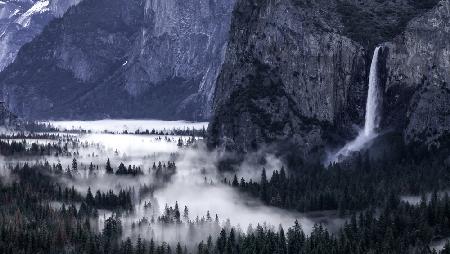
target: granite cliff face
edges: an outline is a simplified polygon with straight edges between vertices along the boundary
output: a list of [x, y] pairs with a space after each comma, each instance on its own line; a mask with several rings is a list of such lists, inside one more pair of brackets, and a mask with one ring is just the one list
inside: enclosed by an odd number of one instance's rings
[[[147, 0], [145, 4], [144, 17], [145, 22], [131, 52], [126, 66], [125, 81], [126, 90], [133, 95], [141, 94], [164, 83], [183, 83], [193, 88], [192, 94], [186, 94], [178, 104], [174, 113], [178, 115], [189, 115], [205, 119], [210, 117], [212, 105], [212, 99], [216, 80], [223, 61], [227, 42], [234, 0]], [[177, 91], [169, 88], [168, 93], [177, 93]]]
[[325, 1], [316, 1], [310, 4], [303, 4], [299, 1], [240, 1], [235, 10], [230, 41], [224, 66], [219, 77], [215, 100], [216, 112], [214, 119], [210, 126], [210, 146], [224, 144], [226, 148], [233, 150], [249, 151], [257, 149], [260, 144], [276, 142], [292, 142], [306, 153], [323, 148], [325, 137], [329, 133], [326, 129], [333, 126], [346, 126], [354, 122], [360, 122], [364, 115], [363, 103], [364, 99], [366, 63], [364, 47], [342, 35], [343, 25], [333, 12], [336, 6]]
[[34, 119], [61, 118], [121, 118], [204, 119], [209, 116], [215, 81], [222, 63], [228, 37], [229, 25], [234, 4], [232, 0], [107, 0], [85, 0], [75, 7], [70, 9], [63, 17], [50, 23], [40, 36], [22, 48], [15, 62], [0, 74], [0, 85], [3, 96], [12, 110], [21, 116]]
[[[450, 124], [449, 87], [449, 0], [409, 0], [387, 1], [359, 0], [237, 0], [236, 4], [231, 0], [84, 0], [61, 17], [53, 20], [38, 37], [21, 49], [16, 60], [0, 74], [0, 96], [5, 99], [9, 108], [20, 116], [35, 119], [62, 118], [115, 118], [208, 119], [213, 108], [215, 113], [209, 128], [209, 145], [242, 152], [254, 151], [267, 144], [288, 145], [303, 158], [320, 156], [327, 146], [339, 146], [356, 135], [357, 129], [364, 121], [370, 63], [375, 45], [383, 44], [380, 66], [383, 94], [382, 129], [402, 133], [406, 144], [418, 143], [437, 147], [448, 140]], [[27, 6], [24, 10], [39, 3], [58, 17], [75, 2], [70, 0], [42, 1], [8, 1], [3, 6]], [[4, 7], [1, 14], [3, 24], [39, 24], [43, 11], [32, 11], [37, 18], [26, 19], [10, 16]]]
[[[209, 127], [209, 146], [244, 152], [252, 151], [268, 144], [293, 144], [298, 152], [299, 157], [311, 159], [322, 156], [325, 146], [342, 143], [356, 135], [355, 125], [360, 126], [364, 120], [370, 60], [375, 46], [388, 41], [395, 41], [383, 49], [380, 64], [382, 85], [386, 95], [383, 107], [387, 113], [383, 123], [385, 128], [403, 131], [397, 123], [405, 123], [407, 135], [411, 126], [427, 125], [422, 117], [424, 107], [389, 110], [397, 96], [394, 92], [398, 86], [406, 87], [417, 86], [414, 82], [408, 85], [394, 83], [396, 73], [411, 75], [419, 70], [404, 72], [409, 66], [393, 67], [406, 61], [408, 54], [402, 59], [391, 52], [403, 51], [402, 32], [408, 37], [416, 23], [435, 31], [443, 39], [448, 32], [448, 19], [426, 24], [420, 18], [430, 20], [433, 15], [442, 15], [449, 0], [441, 1], [440, 7], [435, 7], [437, 1], [310, 1], [281, 0], [248, 1], [237, 1], [232, 23], [229, 43], [223, 68], [218, 80], [215, 96], [215, 115]], [[448, 54], [448, 40], [437, 39], [434, 48], [424, 48], [437, 59], [439, 52], [432, 50], [440, 48], [443, 55]], [[443, 72], [449, 65], [445, 57], [438, 62], [430, 59], [423, 63], [426, 67], [430, 61], [437, 64], [436, 72]], [[424, 104], [435, 92], [412, 100], [411, 105]], [[406, 88], [399, 91], [402, 96], [410, 98], [410, 90]], [[450, 108], [444, 101], [447, 96], [442, 94], [440, 107]], [[445, 126], [441, 115], [429, 121], [440, 121], [439, 126]]]
[[385, 45], [390, 49], [387, 61], [388, 78], [386, 86], [386, 93], [388, 97], [385, 113], [386, 117], [385, 125], [394, 126], [403, 130], [404, 138], [407, 143], [417, 143], [429, 146], [439, 147], [443, 141], [448, 143], [450, 136], [450, 14], [450, 0], [443, 0], [435, 8], [424, 15], [412, 20], [408, 25], [405, 32]]
[[4, 1], [0, 1], [0, 71], [13, 62], [20, 48], [25, 44], [29, 42], [42, 31], [45, 26], [53, 19], [62, 16], [68, 8], [79, 3], [82, 0], [8, 0]]

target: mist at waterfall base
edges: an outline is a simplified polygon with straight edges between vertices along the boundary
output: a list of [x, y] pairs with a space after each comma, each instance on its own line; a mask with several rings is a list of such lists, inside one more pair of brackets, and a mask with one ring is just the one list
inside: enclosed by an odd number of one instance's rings
[[[193, 244], [206, 240], [208, 236], [217, 236], [221, 227], [235, 227], [242, 232], [252, 231], [258, 224], [275, 229], [280, 225], [286, 228], [292, 226], [296, 219], [300, 221], [305, 232], [309, 233], [316, 222], [326, 223], [330, 230], [336, 229], [344, 223], [344, 219], [338, 218], [332, 214], [326, 213], [321, 217], [308, 218], [307, 215], [266, 206], [257, 200], [242, 194], [228, 185], [221, 182], [224, 175], [218, 172], [216, 165], [223, 155], [215, 151], [207, 151], [200, 142], [197, 148], [179, 148], [177, 144], [178, 136], [167, 136], [167, 140], [156, 135], [112, 134], [99, 131], [106, 130], [122, 133], [121, 128], [125, 126], [131, 130], [138, 126], [130, 124], [127, 120], [119, 121], [87, 122], [85, 126], [83, 122], [71, 123], [63, 122], [60, 126], [94, 130], [88, 134], [70, 134], [77, 138], [82, 145], [71, 149], [77, 152], [78, 167], [84, 169], [91, 163], [99, 166], [99, 173], [93, 176], [82, 172], [72, 177], [59, 177], [59, 182], [64, 186], [73, 187], [85, 195], [89, 187], [94, 194], [98, 190], [105, 192], [109, 190], [117, 191], [130, 188], [136, 190], [133, 212], [121, 214], [124, 237], [153, 239], [160, 242], [175, 244], [179, 241]], [[153, 224], [147, 222], [164, 214], [166, 205], [173, 207], [177, 203], [182, 213], [185, 206], [189, 208], [189, 219], [195, 221], [197, 217], [201, 220], [209, 213], [214, 221], [217, 213], [219, 223], [196, 224], [194, 231], [188, 224], [173, 225]], [[243, 162], [237, 174], [238, 178], [260, 180], [261, 170], [265, 166], [269, 178], [273, 171], [281, 169], [282, 163], [273, 154], [266, 154], [263, 166], [258, 164], [252, 155]], [[170, 181], [155, 190], [153, 194], [140, 195], [137, 190], [144, 185], [149, 186], [155, 183], [154, 176], [149, 173], [154, 162], [166, 162], [173, 159], [176, 164], [176, 174], [172, 176]], [[114, 170], [123, 162], [126, 166], [131, 165], [139, 166], [145, 171], [143, 175], [133, 177], [106, 174], [104, 167], [108, 157]], [[38, 158], [9, 158], [2, 163], [13, 164], [18, 162], [39, 163], [46, 161], [50, 163], [61, 163], [64, 169], [72, 165], [72, 157], [45, 156]], [[171, 129], [163, 122], [154, 125], [150, 122], [134, 121], [141, 128], [152, 129], [162, 128]], [[100, 210], [97, 229], [102, 230], [106, 219], [113, 215], [112, 211]], [[39, 140], [40, 143], [55, 142], [51, 140]], [[151, 209], [145, 206], [151, 202]], [[229, 180], [233, 175], [226, 175]], [[181, 137], [185, 140], [189, 137]], [[6, 167], [2, 166], [4, 172]]]
[[375, 49], [370, 69], [369, 80], [369, 86], [366, 107], [365, 125], [363, 129], [359, 131], [359, 135], [336, 152], [330, 153], [324, 163], [324, 165], [328, 165], [331, 163], [337, 163], [341, 161], [352, 154], [352, 153], [360, 151], [368, 146], [372, 140], [378, 136], [376, 131], [379, 126], [380, 121], [379, 108], [382, 99], [380, 90], [378, 59], [379, 61], [380, 46]]

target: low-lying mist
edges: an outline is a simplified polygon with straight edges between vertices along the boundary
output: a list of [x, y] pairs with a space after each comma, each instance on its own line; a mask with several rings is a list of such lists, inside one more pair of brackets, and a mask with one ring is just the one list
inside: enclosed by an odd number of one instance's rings
[[[292, 225], [298, 219], [306, 233], [310, 232], [317, 221], [323, 221], [321, 217], [310, 218], [306, 215], [267, 206], [255, 199], [240, 193], [222, 181], [225, 177], [230, 180], [235, 176], [249, 180], [260, 181], [261, 172], [264, 167], [268, 175], [282, 167], [282, 162], [272, 154], [250, 154], [242, 163], [236, 173], [228, 173], [218, 172], [217, 164], [223, 154], [213, 151], [209, 151], [204, 147], [202, 139], [185, 136], [119, 134], [110, 134], [98, 133], [106, 129], [121, 132], [125, 126], [130, 129], [139, 128], [171, 128], [180, 127], [171, 122], [159, 122], [156, 126], [154, 121], [103, 121], [99, 127], [91, 123], [76, 122], [54, 122], [54, 126], [76, 126], [80, 123], [80, 128], [87, 129], [92, 128], [93, 134], [74, 134], [70, 140], [27, 140], [28, 147], [34, 142], [45, 143], [57, 143], [68, 148], [66, 154], [16, 157], [2, 159], [2, 179], [9, 179], [8, 166], [18, 163], [41, 163], [60, 164], [66, 173], [56, 176], [58, 181], [65, 186], [74, 188], [84, 195], [90, 190], [94, 193], [99, 190], [106, 191], [132, 190], [134, 207], [132, 212], [99, 211], [98, 231], [102, 230], [105, 220], [112, 216], [118, 216], [122, 222], [125, 237], [139, 237], [172, 243], [181, 241], [193, 243], [206, 240], [209, 235], [216, 236], [222, 228], [235, 227], [240, 232], [245, 233], [260, 225], [276, 229], [281, 225], [286, 228]], [[139, 168], [141, 174], [129, 175], [107, 174], [105, 167], [107, 159], [115, 171], [122, 162], [125, 167]], [[163, 181], [155, 176], [155, 165], [168, 165], [173, 162], [176, 166], [175, 173]], [[334, 228], [343, 223], [343, 219], [332, 219], [326, 220], [330, 228]], [[175, 210], [182, 214], [177, 218]], [[204, 126], [203, 122], [194, 126]], [[147, 187], [151, 191], [141, 191]]]
[[142, 131], [155, 129], [156, 130], [166, 130], [179, 129], [194, 128], [198, 130], [204, 128], [208, 126], [208, 122], [199, 122], [177, 121], [146, 120], [98, 120], [96, 121], [50, 121], [45, 123], [49, 123], [61, 131], [68, 130], [77, 130], [81, 129], [85, 130], [89, 130], [93, 132], [122, 132], [124, 131], [133, 132], [137, 130], [141, 130]]

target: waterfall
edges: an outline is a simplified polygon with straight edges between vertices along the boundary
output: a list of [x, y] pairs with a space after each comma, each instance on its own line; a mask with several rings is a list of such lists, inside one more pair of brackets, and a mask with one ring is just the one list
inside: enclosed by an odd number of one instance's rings
[[366, 113], [365, 120], [364, 133], [366, 136], [370, 136], [374, 134], [379, 125], [378, 108], [378, 103], [381, 99], [380, 95], [379, 86], [379, 79], [378, 62], [380, 46], [375, 49], [370, 69], [369, 80], [369, 87], [367, 100], [366, 107]]
[[327, 166], [330, 163], [335, 163], [340, 161], [344, 158], [348, 156], [352, 153], [360, 150], [365, 147], [366, 144], [377, 136], [376, 131], [379, 126], [380, 117], [379, 116], [379, 105], [381, 100], [381, 96], [379, 84], [379, 72], [378, 68], [379, 52], [382, 47], [377, 47], [374, 52], [374, 53], [370, 69], [369, 80], [369, 86], [366, 106], [366, 110], [365, 123], [364, 128], [354, 140], [348, 143], [342, 148], [337, 152], [328, 157], [329, 158], [325, 162]]

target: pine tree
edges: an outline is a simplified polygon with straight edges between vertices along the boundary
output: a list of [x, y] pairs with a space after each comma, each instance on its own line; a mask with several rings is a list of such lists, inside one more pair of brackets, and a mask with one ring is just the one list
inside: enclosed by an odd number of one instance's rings
[[93, 172], [95, 168], [92, 162], [91, 162], [89, 166], [89, 174], [93, 174], [91, 173]]
[[94, 206], [95, 202], [93, 195], [91, 191], [91, 188], [89, 187], [87, 192], [86, 199], [86, 203], [91, 206]]
[[127, 169], [123, 163], [120, 163], [120, 164], [117, 171], [116, 172], [117, 175], [126, 175], [127, 173]]
[[268, 183], [267, 179], [266, 172], [265, 168], [263, 168], [261, 176], [261, 182], [260, 184], [261, 188], [260, 193], [260, 197], [264, 202], [268, 203], [269, 201], [268, 187]]
[[234, 187], [238, 187], [239, 185], [238, 179], [236, 175], [235, 174], [232, 182], [232, 186]]
[[280, 177], [283, 182], [286, 180], [286, 174], [284, 166], [283, 165], [280, 171]]
[[73, 158], [72, 163], [72, 171], [77, 171], [78, 170], [78, 166], [76, 158]]
[[106, 164], [106, 173], [111, 174], [115, 173], [114, 172], [113, 168], [111, 166], [109, 158], [108, 157]]
[[287, 247], [286, 240], [283, 227], [280, 225], [279, 231], [278, 244], [278, 253], [281, 254], [287, 254]]
[[212, 222], [212, 220], [209, 210], [207, 212], [206, 218], [207, 222]]
[[234, 253], [233, 251], [235, 243], [235, 233], [234, 228], [231, 228], [229, 236], [227, 240], [226, 246], [225, 249], [225, 253], [229, 254], [233, 254]]
[[189, 210], [187, 206], [185, 206], [183, 216], [184, 221], [187, 222], [189, 221]]
[[135, 254], [146, 254], [146, 253], [145, 250], [146, 252], [145, 243], [141, 240], [143, 239], [139, 236], [137, 240], [135, 251]]
[[183, 250], [180, 243], [178, 241], [176, 248], [176, 254], [183, 254]]
[[155, 254], [155, 244], [153, 238], [150, 240], [149, 248], [149, 252], [147, 253], [151, 254]]
[[174, 210], [175, 216], [175, 220], [177, 224], [180, 224], [181, 223], [181, 219], [180, 219], [181, 217], [178, 205], [178, 204], [176, 201]]
[[225, 229], [222, 229], [220, 233], [219, 238], [217, 240], [217, 245], [216, 243], [217, 249], [219, 254], [224, 254], [225, 252], [226, 245], [227, 241], [227, 235]]

